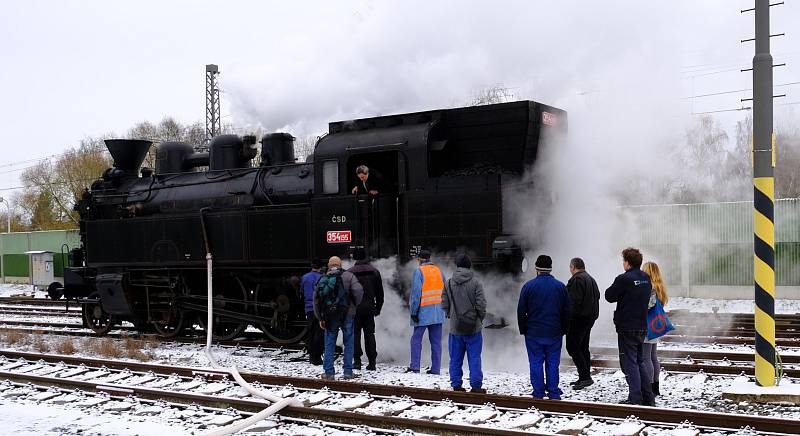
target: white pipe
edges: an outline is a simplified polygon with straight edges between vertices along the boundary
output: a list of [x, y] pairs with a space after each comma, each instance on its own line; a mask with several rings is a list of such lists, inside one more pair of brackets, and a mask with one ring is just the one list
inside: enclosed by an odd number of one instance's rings
[[225, 436], [239, 431], [276, 413], [289, 405], [303, 406], [295, 397], [283, 398], [255, 388], [242, 377], [235, 365], [228, 368], [223, 368], [216, 362], [211, 351], [213, 332], [213, 287], [212, 283], [213, 277], [213, 256], [209, 251], [206, 256], [207, 262], [207, 310], [206, 343], [204, 353], [213, 368], [223, 370], [233, 377], [236, 382], [251, 395], [265, 399], [274, 403], [262, 411], [246, 419], [237, 421], [229, 425], [206, 432], [203, 436]]
[[[213, 256], [209, 251], [206, 256], [207, 264], [207, 304], [206, 347], [207, 354], [210, 354], [210, 349], [212, 341], [213, 325], [213, 301], [212, 297], [213, 293]], [[212, 362], [212, 366], [214, 366], [216, 362]]]
[[203, 434], [203, 436], [226, 436], [240, 431], [258, 422], [267, 418], [286, 407], [292, 404], [295, 400], [294, 398], [285, 398], [268, 407], [260, 412], [242, 420], [240, 420], [226, 426], [217, 428]]

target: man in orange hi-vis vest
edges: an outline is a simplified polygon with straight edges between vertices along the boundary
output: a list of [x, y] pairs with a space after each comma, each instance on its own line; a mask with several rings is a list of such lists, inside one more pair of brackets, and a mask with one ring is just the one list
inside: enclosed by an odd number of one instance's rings
[[441, 348], [442, 327], [444, 320], [444, 313], [442, 307], [442, 295], [445, 279], [440, 269], [430, 261], [431, 253], [427, 250], [421, 250], [418, 257], [420, 266], [414, 273], [409, 304], [411, 323], [414, 329], [410, 342], [411, 353], [411, 362], [406, 372], [419, 372], [422, 348], [422, 340], [425, 330], [428, 330], [428, 335], [431, 346], [431, 368], [427, 372], [431, 374], [440, 374], [442, 346]]

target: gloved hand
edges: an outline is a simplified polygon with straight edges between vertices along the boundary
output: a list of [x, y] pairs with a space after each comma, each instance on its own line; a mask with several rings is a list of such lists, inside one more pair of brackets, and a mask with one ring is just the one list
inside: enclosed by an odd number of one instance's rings
[[415, 323], [419, 323], [419, 316], [417, 315], [412, 314], [411, 316], [411, 320]]

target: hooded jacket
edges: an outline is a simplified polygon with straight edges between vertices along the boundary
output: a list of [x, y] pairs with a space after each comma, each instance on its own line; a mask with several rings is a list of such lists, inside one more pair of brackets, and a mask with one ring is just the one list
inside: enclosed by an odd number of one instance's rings
[[[467, 268], [458, 267], [452, 278], [446, 282], [442, 302], [442, 308], [446, 317], [450, 319], [450, 333], [456, 335], [469, 335], [481, 332], [482, 324], [486, 311], [486, 302], [482, 285], [474, 276], [473, 271]], [[469, 322], [476, 319], [474, 328], [469, 331], [463, 331], [458, 328], [460, 320]]]
[[600, 293], [596, 282], [584, 269], [574, 274], [569, 280], [566, 286], [571, 305], [571, 320], [577, 322], [588, 322], [597, 320], [599, 315], [599, 305]]

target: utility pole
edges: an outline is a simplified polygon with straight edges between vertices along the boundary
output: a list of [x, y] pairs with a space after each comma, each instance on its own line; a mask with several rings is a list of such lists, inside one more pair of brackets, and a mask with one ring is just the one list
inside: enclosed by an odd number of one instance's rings
[[754, 272], [755, 304], [755, 372], [757, 385], [774, 387], [776, 375], [775, 326], [775, 259], [774, 202], [774, 173], [775, 161], [773, 127], [773, 60], [770, 50], [770, 0], [755, 0], [755, 54], [753, 58], [753, 170], [754, 196]]
[[220, 112], [219, 89], [217, 83], [216, 77], [219, 73], [218, 66], [214, 64], [208, 64], [206, 67], [206, 145], [215, 136], [219, 134], [221, 129]]

